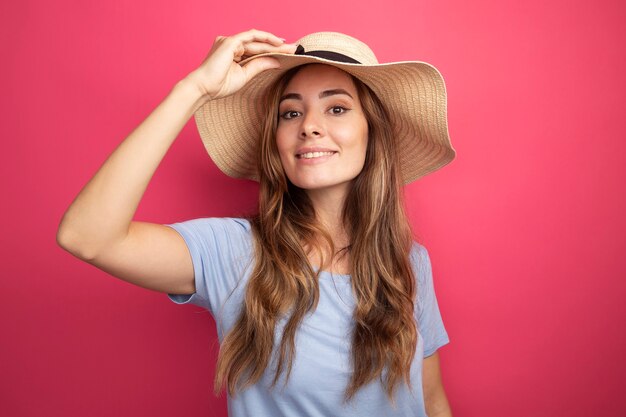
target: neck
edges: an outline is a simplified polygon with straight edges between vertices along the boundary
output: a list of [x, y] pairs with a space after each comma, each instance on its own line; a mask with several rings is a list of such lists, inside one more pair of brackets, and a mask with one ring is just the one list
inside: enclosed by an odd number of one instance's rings
[[307, 193], [315, 211], [315, 217], [326, 227], [331, 228], [330, 231], [339, 227], [343, 228], [343, 221], [342, 216], [346, 195], [344, 192], [320, 190], [309, 190]]
[[325, 248], [321, 247], [317, 248], [322, 252], [313, 249], [305, 243], [305, 247], [309, 257], [309, 262], [313, 265], [319, 266], [322, 269], [344, 274], [349, 274], [350, 262], [349, 252], [341, 250], [348, 246], [351, 241], [344, 224], [342, 215], [346, 197], [348, 193], [348, 188], [347, 184], [341, 187], [336, 187], [306, 191], [314, 210], [316, 219], [329, 234], [335, 247], [335, 253], [326, 253]]
[[307, 193], [312, 203], [317, 220], [324, 226], [330, 234], [335, 245], [339, 248], [346, 246], [349, 242], [342, 216], [347, 191], [345, 188], [339, 189], [335, 189], [329, 190], [308, 190]]

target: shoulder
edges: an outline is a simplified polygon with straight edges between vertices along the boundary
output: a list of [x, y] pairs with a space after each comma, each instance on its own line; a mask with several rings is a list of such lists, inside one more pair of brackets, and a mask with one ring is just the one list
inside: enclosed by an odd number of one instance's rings
[[424, 303], [424, 299], [428, 297], [428, 294], [432, 291], [433, 285], [432, 268], [429, 253], [426, 247], [419, 243], [414, 241], [410, 253], [410, 260], [413, 270], [417, 287], [416, 309]]
[[410, 253], [409, 255], [410, 261], [414, 269], [416, 276], [417, 280], [423, 280], [424, 276], [428, 274], [431, 268], [430, 261], [430, 257], [427, 248], [423, 245], [415, 241], [413, 241]]
[[224, 233], [228, 234], [233, 233], [247, 234], [250, 233], [251, 227], [248, 219], [242, 218], [220, 217], [205, 217], [201, 218], [196, 218], [172, 224], [174, 226], [183, 227], [201, 233], [217, 234]]
[[249, 220], [244, 218], [220, 217], [206, 217], [192, 219], [168, 225], [181, 233], [189, 245], [199, 246], [205, 248], [214, 248], [217, 250], [224, 249], [228, 247], [238, 247], [243, 249], [247, 249], [251, 241], [251, 226]]
[[226, 228], [239, 229], [243, 231], [250, 230], [250, 223], [247, 219], [243, 218], [221, 217], [204, 217], [192, 219], [182, 222], [183, 223], [202, 228]]
[[428, 252], [425, 246], [417, 241], [413, 241], [412, 243], [411, 252], [411, 257], [421, 257], [428, 256]]

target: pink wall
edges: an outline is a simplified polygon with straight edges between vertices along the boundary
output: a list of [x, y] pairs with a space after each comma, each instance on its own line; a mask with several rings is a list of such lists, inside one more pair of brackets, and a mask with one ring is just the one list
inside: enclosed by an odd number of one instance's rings
[[[383, 2], [373, 5], [353, 1], [281, 2], [246, 1], [224, 7], [204, 1], [40, 1], [4, 2], [1, 7], [3, 151], [0, 155], [3, 226], [0, 319], [0, 416], [225, 416], [225, 401], [210, 394], [216, 353], [214, 324], [208, 313], [195, 307], [174, 305], [162, 294], [134, 287], [72, 257], [55, 244], [55, 233], [64, 210], [109, 154], [165, 96], [174, 83], [200, 64], [216, 36], [254, 27], [271, 31], [292, 41], [309, 32], [332, 29], [349, 33], [369, 43], [382, 61], [420, 59], [437, 65], [448, 82], [450, 133], [459, 157], [443, 170], [407, 187], [408, 205], [414, 223], [431, 255], [441, 310], [452, 342], [441, 351], [444, 380], [455, 416], [619, 416], [626, 410], [623, 382], [626, 372], [626, 261], [625, 124], [624, 109], [626, 61], [624, 50], [626, 7], [618, 1], [458, 0]], [[204, 216], [235, 215], [254, 206], [255, 185], [225, 178], [209, 160], [191, 120], [157, 171], [138, 210], [136, 220], [166, 223]]]

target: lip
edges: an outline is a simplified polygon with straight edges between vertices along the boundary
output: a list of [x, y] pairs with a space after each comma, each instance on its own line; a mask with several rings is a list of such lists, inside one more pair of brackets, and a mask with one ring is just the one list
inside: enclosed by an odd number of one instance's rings
[[313, 147], [303, 147], [298, 149], [295, 154], [296, 157], [302, 154], [312, 152], [332, 152], [336, 153], [337, 151], [333, 149], [322, 147], [317, 146]]
[[[335, 153], [333, 153], [329, 155], [327, 155], [306, 159], [296, 157], [296, 160], [297, 164], [302, 165], [314, 165], [324, 163], [335, 156], [338, 153], [335, 151], [331, 151]], [[320, 152], [322, 151], [317, 151]]]
[[[327, 161], [335, 156], [338, 152], [337, 150], [321, 146], [305, 146], [298, 149], [294, 155], [298, 165], [315, 165], [327, 162]], [[301, 158], [298, 156], [310, 152], [332, 152], [332, 154], [328, 155], [321, 156], [308, 159]]]

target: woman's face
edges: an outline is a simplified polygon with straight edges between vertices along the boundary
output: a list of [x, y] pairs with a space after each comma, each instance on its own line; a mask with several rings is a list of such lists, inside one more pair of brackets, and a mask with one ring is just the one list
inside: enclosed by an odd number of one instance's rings
[[338, 191], [346, 194], [350, 182], [360, 173], [364, 165], [368, 138], [368, 124], [362, 109], [355, 84], [348, 74], [332, 66], [316, 64], [306, 66], [296, 73], [287, 85], [279, 103], [279, 116], [276, 137], [277, 145], [283, 167], [289, 180], [298, 187], [311, 191]]

